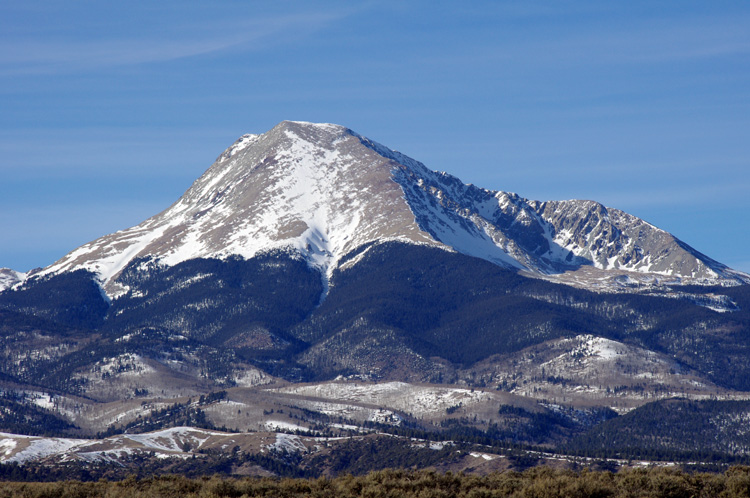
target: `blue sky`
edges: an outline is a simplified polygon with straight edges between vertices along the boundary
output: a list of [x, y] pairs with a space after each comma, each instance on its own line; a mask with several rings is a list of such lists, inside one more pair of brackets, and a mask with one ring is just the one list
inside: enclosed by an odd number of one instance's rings
[[750, 270], [750, 2], [501, 2], [382, 1], [372, 2], [206, 2], [165, 0], [161, 2], [35, 1], [0, 3], [0, 266], [22, 271], [49, 264], [86, 241], [136, 224], [170, 205], [242, 133], [262, 133], [284, 119], [339, 123], [427, 164], [482, 187], [516, 192], [531, 199], [593, 199], [631, 213], [669, 231], [697, 249], [737, 269]]

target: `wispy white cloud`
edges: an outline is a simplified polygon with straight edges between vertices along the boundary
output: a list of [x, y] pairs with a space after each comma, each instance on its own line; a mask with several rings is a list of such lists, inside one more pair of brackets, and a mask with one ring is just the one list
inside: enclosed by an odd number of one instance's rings
[[747, 29], [749, 19], [745, 18], [738, 19], [720, 18], [676, 22], [671, 19], [660, 19], [634, 26], [630, 29], [621, 29], [610, 32], [592, 31], [589, 36], [568, 39], [569, 49], [576, 49], [605, 61], [610, 60], [621, 62], [657, 62], [712, 58], [745, 54], [750, 53], [750, 33]]
[[484, 65], [491, 61], [498, 63], [513, 63], [516, 68], [532, 67], [542, 68], [560, 66], [587, 66], [606, 64], [625, 64], [658, 63], [673, 61], [697, 61], [714, 58], [750, 54], [750, 19], [745, 15], [734, 17], [725, 16], [682, 18], [677, 16], [652, 18], [637, 21], [621, 22], [616, 18], [617, 13], [597, 13], [597, 19], [584, 22], [573, 15], [566, 15], [567, 23], [552, 25], [542, 20], [529, 28], [527, 24], [515, 25], [516, 17], [512, 14], [498, 20], [498, 32], [509, 33], [503, 37], [482, 38], [482, 46], [473, 46], [470, 54], [460, 48], [435, 53], [420, 59], [420, 63], [444, 66], [470, 66]]
[[55, 39], [51, 37], [19, 35], [14, 38], [3, 40], [0, 46], [0, 73], [7, 76], [27, 74], [44, 74], [163, 62], [235, 50], [240, 51], [260, 50], [270, 45], [292, 39], [296, 40], [322, 29], [351, 14], [354, 10], [340, 10], [329, 12], [294, 14], [226, 23], [213, 29], [205, 25], [197, 32], [187, 27], [171, 30], [167, 33], [115, 38], [94, 38], [87, 40]]

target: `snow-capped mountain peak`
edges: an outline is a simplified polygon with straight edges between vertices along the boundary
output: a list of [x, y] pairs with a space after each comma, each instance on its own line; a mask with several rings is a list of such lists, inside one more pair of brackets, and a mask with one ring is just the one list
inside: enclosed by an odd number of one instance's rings
[[395, 239], [419, 243], [434, 243], [429, 235], [420, 230], [398, 184], [392, 180], [393, 170], [403, 166], [363, 144], [363, 139], [344, 127], [294, 122], [282, 122], [264, 135], [245, 135], [227, 149], [209, 169], [168, 209], [135, 227], [103, 237], [72, 252], [43, 272], [52, 274], [84, 267], [98, 274], [107, 292], [114, 297], [119, 293], [114, 278], [134, 258], [148, 258], [165, 265], [173, 265], [192, 258], [222, 258], [234, 255], [249, 258], [260, 252], [276, 249], [292, 249], [327, 274], [334, 268], [337, 260], [360, 245], [376, 240]]
[[[244, 135], [218, 157], [215, 163], [169, 208], [137, 226], [102, 237], [73, 251], [36, 276], [60, 273], [81, 268], [96, 272], [108, 296], [115, 297], [126, 290], [116, 281], [120, 272], [135, 259], [145, 259], [166, 266], [197, 258], [225, 258], [233, 255], [250, 258], [259, 253], [274, 250], [289, 250], [320, 270], [326, 280], [350, 252], [369, 244], [395, 240], [412, 244], [428, 244], [474, 256], [532, 275], [579, 283], [596, 282], [615, 287], [623, 283], [623, 274], [638, 281], [726, 283], [750, 282], [750, 276], [733, 271], [686, 246], [671, 235], [619, 210], [609, 209], [592, 201], [530, 201], [515, 194], [482, 189], [462, 182], [449, 174], [430, 171], [422, 164], [339, 125], [284, 121], [263, 135]], [[345, 265], [356, 264], [357, 258], [347, 258]]]

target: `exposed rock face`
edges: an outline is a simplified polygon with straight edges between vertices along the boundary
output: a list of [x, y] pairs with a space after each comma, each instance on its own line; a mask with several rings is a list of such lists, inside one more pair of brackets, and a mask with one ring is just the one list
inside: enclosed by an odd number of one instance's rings
[[357, 258], [343, 258], [367, 244], [393, 240], [417, 244], [427, 244], [481, 258], [534, 275], [592, 287], [611, 288], [624, 284], [650, 282], [732, 284], [750, 281], [750, 276], [732, 270], [688, 247], [673, 236], [637, 218], [591, 201], [531, 201], [510, 193], [487, 190], [465, 184], [448, 174], [432, 172], [420, 163], [338, 125], [282, 122], [264, 135], [245, 135], [226, 150], [174, 205], [137, 226], [102, 237], [75, 250], [36, 275], [55, 274], [82, 268], [97, 273], [107, 294], [114, 298], [126, 290], [116, 279], [128, 263], [138, 258], [169, 266], [195, 258], [224, 258], [234, 255], [249, 258], [269, 250], [286, 249], [307, 261], [327, 278], [340, 264], [356, 264]]

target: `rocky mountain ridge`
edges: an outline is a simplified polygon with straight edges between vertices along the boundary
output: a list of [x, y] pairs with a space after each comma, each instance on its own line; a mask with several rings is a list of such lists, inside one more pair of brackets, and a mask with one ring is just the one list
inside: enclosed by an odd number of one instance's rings
[[[263, 252], [280, 249], [292, 251], [321, 272], [326, 283], [347, 254], [374, 243], [397, 241], [435, 246], [484, 259], [530, 275], [602, 290], [616, 290], [640, 285], [671, 284], [735, 285], [750, 282], [749, 275], [732, 270], [691, 248], [668, 233], [626, 213], [591, 201], [531, 201], [512, 193], [488, 190], [465, 184], [453, 176], [428, 170], [424, 165], [341, 126], [284, 121], [263, 135], [245, 135], [227, 149], [178, 201], [163, 212], [134, 227], [102, 237], [75, 250], [31, 278], [83, 269], [94, 272], [111, 299], [127, 291], [116, 279], [128, 264], [138, 258], [169, 266], [194, 258], [224, 258], [235, 255], [248, 258]], [[348, 258], [346, 265], [355, 264], [358, 258]]]

